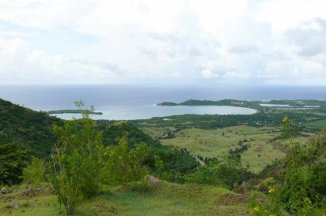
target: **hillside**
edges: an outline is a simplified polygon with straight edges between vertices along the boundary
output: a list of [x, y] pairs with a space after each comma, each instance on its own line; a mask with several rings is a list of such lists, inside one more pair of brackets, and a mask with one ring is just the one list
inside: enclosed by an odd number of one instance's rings
[[[46, 113], [34, 111], [30, 109], [13, 104], [10, 102], [0, 99], [0, 148], [0, 160], [7, 163], [6, 167], [12, 167], [11, 170], [18, 166], [7, 160], [21, 160], [20, 168], [15, 172], [20, 175], [22, 167], [26, 165], [28, 160], [32, 155], [47, 159], [51, 150], [53, 145], [57, 142], [57, 138], [54, 134], [52, 128], [52, 124], [62, 126], [64, 121], [60, 119], [50, 116]], [[106, 145], [118, 145], [120, 138], [125, 135], [128, 137], [129, 147], [132, 149], [142, 145], [146, 145], [150, 152], [146, 160], [146, 164], [150, 169], [154, 169], [154, 155], [158, 156], [165, 164], [164, 170], [171, 172], [183, 173], [191, 171], [197, 167], [197, 163], [194, 157], [191, 156], [188, 151], [162, 145], [159, 141], [155, 140], [141, 131], [135, 126], [127, 122], [118, 122], [98, 121], [93, 123], [95, 123], [98, 131], [102, 132], [104, 143]], [[8, 171], [2, 171], [0, 166], [0, 174]], [[17, 179], [11, 182], [19, 182]], [[15, 153], [20, 152], [19, 155]], [[7, 176], [9, 174], [2, 174]]]
[[[248, 195], [240, 195], [226, 189], [217, 187], [194, 185], [182, 185], [165, 182], [161, 182], [156, 185], [149, 186], [144, 190], [133, 187], [118, 187], [114, 188], [110, 191], [89, 199], [76, 209], [76, 215], [87, 216], [94, 216], [92, 215], [105, 216], [113, 215], [130, 216], [165, 216], [169, 215], [188, 216], [195, 216], [199, 215], [208, 216], [243, 216], [248, 215], [248, 210], [247, 205], [248, 199]], [[63, 215], [64, 210], [57, 201], [55, 196], [48, 192], [38, 192], [29, 196], [27, 194], [28, 189], [20, 189], [12, 193], [5, 195], [4, 202], [0, 202], [0, 213], [4, 216], [10, 215], [21, 216], [48, 216]], [[16, 205], [16, 208], [11, 207]]]
[[42, 157], [47, 156], [50, 152], [51, 148], [56, 141], [56, 138], [51, 129], [52, 124], [62, 125], [62, 120], [48, 115], [48, 114], [41, 112], [37, 112], [30, 109], [19, 106], [7, 101], [0, 99], [0, 145], [6, 143], [16, 143], [22, 145], [33, 154]]

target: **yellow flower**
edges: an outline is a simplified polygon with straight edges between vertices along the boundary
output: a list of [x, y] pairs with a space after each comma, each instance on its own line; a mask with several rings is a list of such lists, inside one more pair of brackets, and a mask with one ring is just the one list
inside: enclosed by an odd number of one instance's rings
[[255, 212], [259, 212], [259, 210], [260, 210], [258, 206], [257, 206], [253, 208], [254, 213]]
[[268, 192], [271, 193], [275, 192], [275, 189], [271, 187], [270, 186]]
[[304, 197], [304, 202], [310, 204], [311, 202], [311, 201], [307, 196], [305, 199]]
[[288, 116], [286, 116], [283, 118], [283, 122], [288, 122], [289, 120]]

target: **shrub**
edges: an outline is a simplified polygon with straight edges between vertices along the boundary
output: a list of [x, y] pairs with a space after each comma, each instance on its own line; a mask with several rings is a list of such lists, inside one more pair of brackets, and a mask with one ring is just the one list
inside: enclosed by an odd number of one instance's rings
[[201, 184], [205, 184], [219, 186], [224, 186], [230, 189], [232, 189], [236, 186], [240, 185], [243, 181], [248, 181], [253, 174], [248, 171], [247, 169], [243, 168], [237, 163], [231, 160], [227, 159], [223, 161], [216, 160], [209, 161], [207, 165], [201, 167], [195, 172], [191, 174], [186, 175], [185, 178], [187, 182], [191, 182]]
[[75, 207], [80, 201], [97, 193], [99, 188], [99, 184], [101, 180], [102, 174], [101, 176], [103, 166], [102, 155], [103, 146], [101, 134], [97, 132], [92, 120], [86, 117], [79, 121], [70, 121], [65, 123], [63, 128], [56, 126], [53, 127], [54, 133], [58, 136], [60, 143], [54, 148], [52, 156], [52, 167], [51, 182], [58, 197], [59, 202], [65, 206], [68, 215], [73, 213]]
[[5, 143], [1, 144], [0, 142], [0, 185], [9, 185], [16, 184], [20, 183], [22, 179], [21, 177], [23, 168], [29, 163], [30, 159], [29, 152], [24, 148], [22, 144], [10, 143]]
[[43, 160], [34, 157], [29, 165], [23, 169], [23, 181], [26, 183], [34, 185], [39, 185], [44, 182], [45, 182], [45, 177], [46, 167]]
[[144, 145], [139, 146], [136, 148], [129, 150], [128, 146], [128, 142], [126, 137], [121, 139], [118, 146], [108, 146], [105, 151], [104, 155], [106, 160], [106, 178], [105, 182], [109, 184], [118, 185], [125, 184], [136, 181], [143, 180], [145, 175], [147, 174], [147, 169], [143, 164], [147, 155], [147, 147]]

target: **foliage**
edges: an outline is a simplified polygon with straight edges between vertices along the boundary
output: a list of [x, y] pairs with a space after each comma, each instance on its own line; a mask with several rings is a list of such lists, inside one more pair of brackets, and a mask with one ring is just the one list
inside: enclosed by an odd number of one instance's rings
[[104, 181], [109, 184], [116, 185], [121, 185], [121, 184], [125, 185], [128, 183], [143, 180], [145, 175], [147, 174], [147, 169], [143, 165], [145, 159], [148, 152], [147, 147], [144, 145], [138, 146], [137, 148], [129, 150], [128, 147], [128, 142], [126, 138], [122, 138], [118, 146], [108, 146], [105, 151], [104, 155], [106, 159], [106, 163], [105, 172], [107, 173], [106, 178]]
[[47, 114], [43, 112], [38, 112], [16, 105], [4, 100], [0, 99], [0, 145], [8, 143], [12, 143], [23, 144], [25, 149], [29, 150], [32, 155], [39, 157], [47, 157], [50, 153], [52, 146], [56, 143], [56, 138], [51, 128], [52, 124], [62, 125], [62, 120], [52, 117]]
[[34, 185], [39, 185], [44, 182], [45, 182], [45, 179], [46, 167], [43, 160], [38, 158], [33, 157], [31, 163], [23, 169], [23, 181], [26, 183]]
[[244, 141], [239, 141], [238, 145], [239, 146], [234, 149], [230, 149], [229, 152], [228, 159], [237, 163], [241, 163], [241, 154], [249, 149], [250, 145], [247, 143], [242, 142]]
[[[326, 132], [321, 132], [313, 137], [307, 144], [302, 146], [292, 140], [288, 146], [288, 152], [285, 158], [277, 163], [274, 163], [274, 169], [278, 169], [282, 171], [277, 172], [275, 177], [278, 181], [274, 183], [272, 194], [268, 191], [267, 197], [264, 202], [260, 203], [257, 208], [263, 209], [269, 213], [275, 213], [275, 215], [284, 215], [288, 214], [304, 216], [317, 215], [325, 208], [326, 194], [326, 163], [323, 159], [325, 154], [326, 146]], [[284, 210], [283, 214], [270, 211], [271, 209], [276, 207]], [[285, 130], [284, 133], [286, 137], [291, 137], [292, 130]], [[252, 215], [266, 215], [256, 213]], [[269, 172], [275, 173], [272, 168]]]
[[152, 172], [156, 172], [155, 161], [155, 156], [159, 157], [164, 164], [164, 172], [169, 172], [176, 176], [179, 173], [185, 173], [193, 171], [197, 167], [197, 163], [194, 157], [185, 149], [179, 149], [172, 147], [163, 145], [158, 141], [153, 139], [140, 130], [135, 126], [127, 122], [118, 122], [108, 125], [106, 121], [102, 122], [100, 120], [98, 128], [103, 131], [104, 144], [109, 145], [119, 145], [121, 138], [128, 134], [128, 136], [124, 138], [127, 139], [128, 145], [128, 149], [133, 149], [146, 144], [148, 151], [144, 163]]
[[8, 184], [9, 185], [20, 183], [22, 179], [21, 178], [23, 168], [29, 163], [30, 159], [29, 152], [22, 146], [24, 145], [13, 143], [3, 143], [5, 144], [0, 144], [0, 185]]
[[281, 136], [283, 139], [290, 138], [297, 136], [300, 132], [299, 129], [300, 129], [296, 123], [294, 119], [292, 119], [287, 116], [285, 116], [282, 121], [282, 124], [280, 126]]
[[154, 174], [158, 177], [163, 180], [170, 181], [176, 180], [175, 179], [179, 177], [174, 175], [173, 174], [171, 171], [166, 170], [165, 165], [163, 161], [158, 155], [154, 155], [154, 165], [155, 169]]
[[238, 160], [231, 160], [227, 158], [223, 160], [214, 159], [209, 161], [206, 165], [199, 167], [198, 171], [185, 176], [186, 182], [192, 182], [196, 183], [203, 184], [218, 186], [223, 186], [232, 189], [240, 185], [244, 182], [248, 181], [253, 175], [247, 168], [242, 167]]
[[163, 119], [167, 117], [155, 117], [150, 119], [142, 120], [134, 120], [130, 121], [130, 122], [140, 126], [146, 125], [150, 125], [153, 127], [174, 127], [179, 130], [181, 129], [190, 128], [194, 127], [204, 129], [212, 129], [228, 127], [240, 125], [246, 125], [254, 127], [271, 126], [278, 126], [282, 123], [282, 119], [286, 116], [292, 119], [296, 119], [298, 124], [305, 121], [313, 119], [321, 119], [320, 115], [312, 112], [290, 111], [285, 111], [281, 112], [258, 112], [254, 114], [248, 115], [198, 115], [190, 114], [170, 116], [168, 117], [169, 121]]
[[229, 150], [229, 155], [221, 160], [217, 159], [212, 159], [207, 161], [207, 164], [200, 167], [197, 172], [190, 174], [185, 177], [187, 182], [193, 182], [201, 184], [205, 184], [219, 186], [223, 186], [232, 189], [240, 185], [244, 182], [248, 181], [254, 174], [248, 171], [248, 167], [243, 167], [241, 161], [241, 154], [249, 149], [249, 144], [246, 144], [242, 141], [240, 141], [237, 148]]
[[56, 126], [52, 127], [59, 139], [60, 143], [54, 150], [52, 156], [52, 176], [51, 181], [58, 198], [59, 202], [65, 206], [68, 215], [74, 211], [75, 206], [82, 200], [91, 196], [97, 193], [101, 179], [102, 167], [103, 162], [101, 157], [103, 148], [102, 138], [101, 133], [97, 132], [93, 121], [88, 118], [84, 118], [79, 121], [70, 121], [65, 123], [63, 128]]
[[270, 215], [277, 216], [283, 216], [287, 215], [285, 211], [283, 210], [282, 205], [282, 204], [277, 201], [277, 195], [275, 191], [275, 188], [271, 187], [269, 187], [268, 192], [269, 193], [268, 197], [259, 192], [253, 190], [250, 194], [250, 200], [249, 205], [250, 211], [250, 215], [255, 216], [272, 216]]

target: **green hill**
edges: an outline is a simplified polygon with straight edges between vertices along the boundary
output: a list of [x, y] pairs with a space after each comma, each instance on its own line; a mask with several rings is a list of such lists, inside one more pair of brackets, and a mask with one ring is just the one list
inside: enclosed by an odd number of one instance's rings
[[56, 141], [56, 138], [51, 129], [52, 124], [62, 124], [62, 120], [48, 115], [48, 114], [41, 112], [37, 112], [30, 109], [19, 106], [7, 101], [0, 99], [0, 144], [11, 143], [16, 143], [22, 145], [33, 154], [42, 157], [47, 156], [50, 152], [51, 148]]

